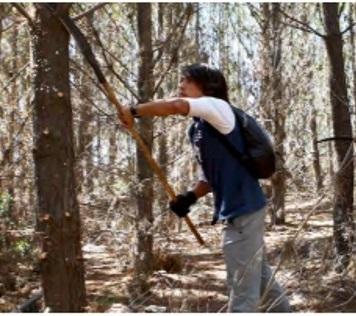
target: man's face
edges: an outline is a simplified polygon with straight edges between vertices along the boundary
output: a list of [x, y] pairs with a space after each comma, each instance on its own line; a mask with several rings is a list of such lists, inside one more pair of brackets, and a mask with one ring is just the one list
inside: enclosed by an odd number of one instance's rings
[[178, 89], [178, 93], [179, 97], [186, 97], [197, 98], [203, 96], [203, 93], [200, 87], [193, 81], [187, 78], [183, 77], [182, 77], [180, 81]]

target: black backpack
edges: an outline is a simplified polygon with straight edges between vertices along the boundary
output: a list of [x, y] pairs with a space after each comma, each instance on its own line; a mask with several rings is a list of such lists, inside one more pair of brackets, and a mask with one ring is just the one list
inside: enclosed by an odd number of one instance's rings
[[260, 126], [254, 118], [247, 114], [242, 110], [232, 106], [231, 107], [240, 126], [242, 135], [245, 141], [246, 149], [246, 153], [239, 152], [228, 140], [224, 135], [220, 133], [214, 128], [212, 129], [229, 151], [234, 156], [250, 171], [252, 175], [258, 179], [265, 179], [271, 177], [276, 170], [274, 149], [270, 138], [266, 131]]

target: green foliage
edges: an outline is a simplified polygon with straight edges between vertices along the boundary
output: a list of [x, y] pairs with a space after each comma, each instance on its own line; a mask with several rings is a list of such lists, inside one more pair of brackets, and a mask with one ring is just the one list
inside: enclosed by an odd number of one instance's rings
[[13, 197], [6, 193], [0, 193], [0, 217], [8, 217], [9, 215], [11, 205], [13, 202]]
[[128, 193], [130, 189], [129, 187], [129, 183], [123, 179], [119, 178], [115, 181], [114, 188], [116, 193], [120, 195], [126, 194]]
[[6, 230], [11, 227], [13, 223], [10, 216], [11, 216], [10, 212], [13, 201], [13, 197], [6, 193], [0, 193], [0, 218], [3, 225], [2, 228], [4, 230], [0, 236], [0, 247], [3, 251], [7, 251], [7, 253], [13, 255], [23, 257], [27, 256], [32, 248], [31, 242], [27, 239], [22, 238], [15, 241], [11, 238], [10, 239], [8, 233]]
[[29, 241], [25, 239], [17, 240], [14, 246], [14, 252], [21, 256], [25, 256], [29, 254], [32, 248], [32, 247]]

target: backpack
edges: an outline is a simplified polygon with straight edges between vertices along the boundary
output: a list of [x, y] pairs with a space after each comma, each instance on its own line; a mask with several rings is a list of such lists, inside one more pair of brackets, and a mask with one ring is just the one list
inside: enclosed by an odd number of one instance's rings
[[269, 135], [267, 133], [258, 123], [254, 118], [247, 114], [242, 110], [232, 106], [231, 107], [240, 126], [242, 136], [245, 142], [246, 149], [246, 153], [239, 152], [228, 140], [224, 135], [220, 133], [213, 127], [214, 132], [233, 156], [237, 158], [250, 172], [255, 177], [258, 179], [266, 179], [272, 176], [276, 169], [275, 159], [276, 160], [272, 142]]

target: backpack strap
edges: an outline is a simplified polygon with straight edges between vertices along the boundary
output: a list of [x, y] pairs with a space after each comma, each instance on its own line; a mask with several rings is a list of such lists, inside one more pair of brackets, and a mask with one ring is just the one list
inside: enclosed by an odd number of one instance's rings
[[[257, 176], [253, 173], [253, 168], [250, 163], [251, 159], [249, 155], [245, 153], [240, 152], [237, 148], [230, 143], [226, 137], [210, 124], [206, 122], [212, 131], [218, 138], [225, 147], [230, 153], [230, 154], [238, 160], [241, 164], [245, 166], [248, 171], [255, 177]], [[243, 134], [242, 127], [244, 123], [237, 113], [232, 109], [236, 119], [236, 123], [239, 124], [239, 128], [243, 139], [244, 138]]]

